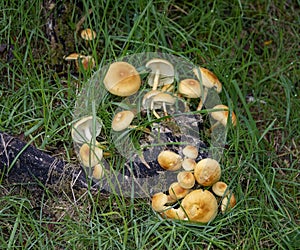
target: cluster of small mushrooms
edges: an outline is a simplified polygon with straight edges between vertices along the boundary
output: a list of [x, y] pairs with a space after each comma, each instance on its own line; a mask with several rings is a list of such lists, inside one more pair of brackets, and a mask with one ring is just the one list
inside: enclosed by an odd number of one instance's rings
[[[183, 150], [184, 159], [176, 153], [169, 150], [162, 151], [157, 157], [157, 161], [161, 168], [168, 171], [178, 171], [177, 182], [172, 183], [168, 191], [154, 194], [152, 198], [152, 206], [154, 210], [160, 213], [163, 217], [195, 221], [203, 223], [207, 223], [215, 218], [218, 208], [218, 201], [215, 195], [220, 199], [222, 212], [227, 211], [235, 205], [235, 197], [224, 182], [220, 182], [221, 168], [217, 160], [206, 158], [196, 162], [198, 151], [194, 145], [187, 145]], [[144, 65], [148, 72], [147, 82], [150, 87], [141, 97], [141, 110], [123, 110], [114, 115], [111, 126], [112, 130], [117, 132], [135, 128], [132, 123], [138, 111], [150, 109], [153, 119], [159, 119], [168, 115], [167, 107], [176, 104], [176, 98], [184, 99], [186, 104], [192, 98], [200, 99], [196, 110], [201, 110], [206, 99], [209, 89], [213, 89], [219, 93], [222, 89], [222, 85], [216, 76], [210, 71], [202, 67], [194, 67], [193, 72], [194, 78], [181, 79], [176, 87], [174, 86], [175, 76], [174, 66], [168, 60], [156, 58], [150, 60]], [[92, 175], [96, 180], [103, 177], [103, 167], [101, 163], [103, 152], [99, 143], [95, 139], [101, 129], [101, 122], [92, 116], [82, 118], [73, 125], [72, 132], [72, 138], [80, 147], [79, 154], [82, 164], [92, 170]], [[111, 94], [122, 97], [128, 97], [138, 92], [142, 84], [141, 76], [135, 67], [128, 62], [120, 61], [110, 64], [103, 81], [104, 86]], [[218, 126], [226, 126], [229, 120], [233, 126], [236, 122], [235, 114], [225, 105], [219, 104], [212, 108], [211, 116], [215, 122], [209, 130], [213, 130]], [[208, 188], [212, 188], [213, 194]]]

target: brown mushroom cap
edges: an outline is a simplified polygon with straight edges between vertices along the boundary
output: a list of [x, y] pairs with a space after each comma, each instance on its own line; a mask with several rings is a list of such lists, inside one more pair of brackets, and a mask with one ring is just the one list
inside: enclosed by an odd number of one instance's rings
[[182, 166], [184, 170], [189, 171], [191, 171], [195, 169], [196, 163], [194, 159], [189, 158], [185, 158], [182, 162]]
[[219, 164], [216, 160], [209, 158], [205, 158], [198, 162], [194, 170], [194, 176], [196, 180], [200, 185], [207, 186], [211, 186], [219, 180], [221, 176], [221, 168]]
[[[228, 119], [229, 115], [229, 110], [228, 106], [220, 104], [215, 106], [214, 106], [212, 111], [211, 114], [212, 118], [219, 122], [224, 126], [228, 125], [227, 124]], [[235, 126], [236, 124], [236, 116], [234, 112], [232, 110], [231, 115], [231, 120], [233, 125]], [[216, 110], [218, 111], [213, 111]]]
[[212, 186], [212, 190], [216, 195], [221, 197], [224, 196], [225, 192], [227, 189], [227, 184], [225, 182], [219, 181], [215, 183]]
[[96, 32], [89, 28], [82, 30], [80, 36], [81, 34], [81, 38], [85, 40], [92, 40], [96, 38]]
[[172, 96], [170, 94], [161, 92], [162, 93], [159, 93], [153, 96], [152, 101], [152, 102], [155, 108], [156, 107], [161, 107], [163, 103], [167, 105], [174, 105], [175, 103], [175, 98]]
[[162, 216], [164, 216], [171, 219], [177, 219], [184, 220], [185, 218], [186, 217], [184, 212], [182, 208], [180, 207], [176, 209], [174, 208], [169, 209], [163, 212], [162, 211]]
[[102, 165], [101, 164], [97, 164], [96, 166], [95, 164], [92, 174], [93, 178], [98, 179], [98, 180], [102, 178], [104, 175], [104, 170]]
[[132, 95], [138, 91], [140, 87], [141, 83], [141, 79], [139, 74], [136, 70], [134, 66], [126, 62], [116, 62], [111, 64], [106, 74], [103, 82], [107, 90], [111, 93], [118, 96], [128, 96]]
[[230, 194], [229, 194], [223, 198], [221, 205], [221, 209], [222, 213], [224, 213], [230, 211], [236, 204], [236, 199], [233, 193], [232, 193]]
[[112, 129], [115, 131], [121, 131], [127, 128], [131, 123], [134, 117], [134, 113], [132, 111], [124, 110], [125, 111], [118, 112], [114, 117], [112, 121]]
[[218, 206], [217, 201], [213, 194], [209, 191], [207, 190], [197, 189], [199, 190], [194, 190], [185, 196], [185, 197], [182, 201], [181, 205], [187, 216], [189, 220], [198, 222], [203, 223], [207, 223], [215, 218], [217, 214]]
[[93, 130], [95, 130], [94, 135], [95, 133], [95, 137], [99, 135], [101, 131], [102, 125], [102, 124], [98, 118], [96, 117], [94, 121], [93, 116], [86, 116], [88, 117], [84, 117], [75, 123], [72, 127], [71, 132], [71, 136], [75, 143], [81, 143], [90, 142], [93, 136]]
[[194, 176], [192, 172], [184, 171], [182, 171], [177, 174], [177, 180], [180, 186], [185, 189], [189, 189], [193, 188], [195, 184], [195, 180]]
[[182, 163], [182, 159], [179, 155], [174, 152], [168, 150], [164, 150], [166, 151], [163, 151], [159, 154], [157, 159], [160, 166], [166, 170], [173, 171], [180, 169]]
[[189, 189], [186, 189], [181, 186], [180, 186], [178, 182], [175, 182], [171, 184], [168, 191], [169, 191], [169, 195], [172, 199], [176, 199], [177, 200], [181, 199], [187, 195], [190, 191]]
[[[198, 67], [200, 68], [194, 68], [193, 71], [199, 80], [200, 80], [200, 75], [201, 73], [201, 80], [200, 82], [207, 88], [213, 88], [218, 92], [216, 93], [220, 93], [222, 89], [222, 84], [214, 73], [207, 69], [202, 67]], [[200, 71], [200, 74], [199, 73]]]
[[195, 146], [191, 145], [186, 145], [188, 146], [184, 147], [183, 152], [182, 150], [183, 155], [187, 157], [192, 159], [196, 159], [198, 155], [198, 150]]
[[178, 92], [183, 95], [189, 98], [197, 98], [201, 97], [201, 90], [199, 81], [198, 81], [194, 79], [183, 79], [185, 80], [181, 80], [178, 87]]
[[168, 196], [165, 194], [161, 192], [157, 193], [152, 196], [152, 203], [151, 201], [152, 207], [155, 211], [160, 212], [168, 208], [169, 207], [165, 206], [168, 202]]
[[96, 165], [101, 161], [103, 154], [103, 150], [97, 146], [99, 144], [93, 145], [86, 143], [85, 143], [80, 147], [79, 154], [79, 155], [83, 165], [86, 167], [92, 167]]

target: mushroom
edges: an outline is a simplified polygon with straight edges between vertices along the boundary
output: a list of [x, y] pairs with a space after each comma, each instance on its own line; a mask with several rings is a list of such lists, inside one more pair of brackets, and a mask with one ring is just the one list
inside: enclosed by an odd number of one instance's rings
[[233, 208], [236, 204], [236, 200], [234, 194], [232, 193], [227, 195], [223, 198], [221, 205], [221, 210], [223, 214], [226, 212], [227, 212]]
[[185, 189], [192, 189], [195, 184], [195, 180], [194, 176], [192, 172], [184, 171], [182, 171], [177, 174], [177, 180], [180, 186]]
[[229, 113], [231, 117], [231, 122], [233, 126], [236, 126], [236, 116], [234, 112], [229, 112], [229, 110], [228, 106], [220, 104], [215, 106], [214, 106], [211, 113], [212, 118], [217, 121], [215, 124], [213, 124], [209, 130], [211, 133], [218, 125], [222, 124], [225, 128], [227, 125], [227, 124], [229, 117]]
[[151, 69], [150, 78], [149, 76], [148, 83], [151, 87], [152, 85], [152, 89], [156, 91], [157, 87], [161, 85], [172, 84], [174, 80], [174, 75], [175, 73], [173, 65], [168, 61], [163, 59], [155, 58], [153, 59], [152, 59], [146, 63], [146, 67]]
[[102, 178], [104, 175], [104, 170], [102, 165], [101, 164], [97, 164], [96, 166], [95, 164], [92, 174], [93, 178], [98, 179], [98, 180]]
[[184, 156], [186, 156], [188, 158], [192, 159], [196, 159], [198, 155], [198, 150], [195, 146], [191, 145], [188, 145], [184, 147], [182, 152]]
[[101, 133], [102, 124], [98, 118], [93, 119], [93, 116], [88, 116], [81, 119], [75, 123], [72, 127], [71, 132], [71, 136], [74, 141], [74, 142], [79, 143], [90, 142], [93, 136], [97, 136]]
[[194, 170], [194, 176], [196, 180], [200, 185], [205, 186], [211, 186], [219, 180], [221, 176], [221, 168], [219, 164], [216, 160], [209, 158], [205, 158], [198, 162]]
[[75, 60], [77, 61], [75, 63], [78, 70], [80, 68], [80, 64], [81, 64], [84, 70], [88, 70], [93, 68], [94, 66], [95, 68], [95, 61], [93, 57], [91, 56], [85, 56], [81, 55], [80, 57], [79, 55], [79, 60]]
[[194, 190], [185, 196], [183, 200], [182, 201], [181, 205], [187, 216], [189, 220], [198, 222], [203, 223], [207, 223], [215, 218], [217, 214], [218, 205], [215, 197], [210, 191], [206, 190], [198, 189], [199, 190]]
[[161, 213], [161, 215], [171, 219], [177, 219], [184, 220], [186, 216], [185, 213], [181, 207], [177, 208], [178, 209], [174, 208], [171, 208]]
[[129, 96], [134, 94], [139, 90], [141, 83], [141, 79], [139, 74], [136, 70], [134, 66], [126, 62], [116, 62], [111, 64], [107, 72], [103, 81], [104, 84], [107, 90], [111, 93], [115, 95], [124, 97], [125, 96]]
[[[221, 197], [224, 196], [225, 192], [227, 189], [227, 184], [225, 182], [219, 181], [215, 183], [212, 186], [212, 190], [216, 195]], [[228, 193], [227, 191], [226, 194]]]
[[103, 150], [97, 146], [100, 144], [97, 141], [95, 146], [87, 143], [85, 143], [80, 147], [79, 154], [81, 160], [83, 165], [86, 167], [93, 167], [98, 164], [101, 160], [103, 155]]
[[158, 212], [161, 212], [169, 208], [169, 207], [165, 205], [168, 203], [168, 196], [165, 194], [161, 192], [157, 193], [152, 196], [152, 203], [151, 201], [152, 207], [153, 209]]
[[96, 35], [96, 32], [89, 28], [82, 30], [80, 36], [81, 34], [81, 38], [88, 41], [95, 39]]
[[201, 96], [201, 90], [199, 81], [198, 81], [194, 79], [188, 78], [190, 79], [185, 79], [180, 81], [179, 84], [178, 88], [178, 92], [184, 96], [190, 98], [200, 98]]
[[181, 186], [178, 182], [175, 182], [171, 184], [168, 191], [169, 193], [169, 195], [172, 199], [176, 199], [177, 200], [181, 199], [187, 195], [190, 191], [189, 189], [186, 189]]
[[[220, 81], [218, 79], [215, 74], [207, 69], [202, 67], [198, 67], [193, 69], [194, 74], [196, 75], [200, 82], [203, 86], [203, 93], [200, 101], [198, 105], [197, 110], [201, 110], [204, 102], [205, 102], [208, 93], [208, 89], [214, 88], [218, 94], [219, 93], [220, 93], [222, 89], [222, 85]], [[201, 78], [200, 76], [201, 74]]]
[[158, 94], [162, 93], [161, 91], [157, 90], [152, 90], [148, 92], [143, 96], [142, 103], [142, 107], [145, 109], [150, 109], [151, 107], [151, 105], [153, 97], [157, 95]]
[[129, 127], [134, 117], [134, 113], [132, 111], [124, 110], [125, 111], [118, 112], [114, 117], [112, 121], [112, 128], [113, 130], [118, 132], [123, 130]]
[[175, 98], [170, 95], [171, 94], [164, 93], [160, 93], [153, 96], [151, 104], [151, 110], [152, 110], [155, 117], [159, 119], [161, 117], [157, 114], [156, 109], [161, 107], [163, 107], [164, 115], [167, 116], [168, 114], [166, 109], [166, 105], [174, 105], [175, 103]]
[[189, 158], [185, 158], [182, 162], [182, 166], [184, 170], [189, 171], [195, 170], [194, 169], [196, 165], [196, 163], [194, 159]]
[[180, 169], [182, 162], [182, 158], [177, 154], [176, 153], [169, 150], [164, 150], [166, 151], [163, 151], [159, 154], [157, 159], [159, 164], [163, 169], [171, 171], [175, 171], [179, 169]]

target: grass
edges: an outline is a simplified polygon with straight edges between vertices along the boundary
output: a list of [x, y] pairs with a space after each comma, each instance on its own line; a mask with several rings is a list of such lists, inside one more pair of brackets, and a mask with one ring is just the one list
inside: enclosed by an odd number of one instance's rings
[[[194, 63], [208, 68], [214, 72], [223, 84], [223, 90], [220, 96], [222, 103], [233, 106], [238, 118], [237, 127], [229, 132], [225, 151], [221, 162], [223, 171], [222, 179], [229, 184], [236, 194], [238, 202], [233, 211], [224, 215], [220, 215], [209, 225], [163, 220], [151, 210], [148, 199], [126, 198], [112, 194], [71, 193], [66, 190], [55, 190], [43, 187], [45, 192], [32, 192], [30, 184], [14, 185], [2, 177], [0, 181], [0, 244], [3, 249], [103, 249], [295, 249], [300, 246], [299, 213], [300, 200], [299, 169], [300, 122], [299, 81], [299, 1], [235, 1], [231, 3], [224, 1], [188, 1], [95, 1], [91, 0], [60, 2], [50, 11], [42, 0], [22, 1], [1, 1], [0, 6], [0, 71], [0, 130], [19, 137], [39, 148], [73, 163], [77, 163], [70, 135], [70, 124], [76, 96], [93, 72], [77, 72], [73, 64], [67, 63], [61, 58], [73, 52], [94, 55], [98, 68], [121, 56], [143, 52], [159, 51], [187, 58]], [[89, 9], [93, 10], [91, 14], [86, 16], [81, 28], [91, 27], [99, 34], [96, 40], [86, 44], [74, 33], [76, 25]], [[46, 24], [55, 19], [56, 41], [51, 41]], [[105, 121], [112, 117], [110, 113], [101, 113]]]

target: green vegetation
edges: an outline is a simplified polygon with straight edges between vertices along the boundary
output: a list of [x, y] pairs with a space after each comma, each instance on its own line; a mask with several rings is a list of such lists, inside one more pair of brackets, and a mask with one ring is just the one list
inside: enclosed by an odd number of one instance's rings
[[[223, 90], [220, 96], [223, 103], [233, 107], [238, 118], [238, 126], [230, 131], [222, 160], [223, 180], [230, 184], [236, 195], [238, 202], [233, 211], [224, 215], [219, 215], [210, 225], [202, 225], [185, 222], [163, 220], [153, 212], [147, 199], [127, 199], [113, 194], [69, 193], [62, 190], [47, 189], [43, 192], [30, 192], [30, 184], [14, 185], [0, 175], [0, 248], [7, 249], [193, 249], [297, 249], [300, 244], [300, 186], [299, 181], [300, 137], [299, 126], [300, 122], [299, 79], [300, 74], [299, 49], [300, 1], [147, 1], [143, 0], [135, 1], [57, 1], [56, 5], [50, 5], [51, 1], [33, 0], [12, 0], [0, 2], [0, 131], [17, 136], [39, 148], [73, 163], [77, 163], [70, 134], [70, 124], [76, 96], [93, 72], [78, 72], [74, 64], [63, 60], [63, 56], [74, 52], [92, 55], [96, 61], [97, 68], [121, 56], [143, 52], [161, 51], [183, 57], [214, 72], [223, 84]], [[87, 43], [81, 39], [76, 32], [79, 20], [83, 20], [80, 29], [91, 27], [97, 32], [97, 39]], [[112, 118], [103, 107], [103, 118]]]

